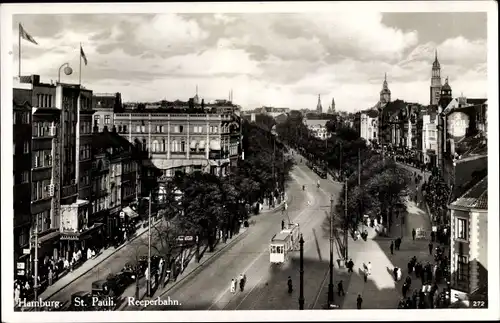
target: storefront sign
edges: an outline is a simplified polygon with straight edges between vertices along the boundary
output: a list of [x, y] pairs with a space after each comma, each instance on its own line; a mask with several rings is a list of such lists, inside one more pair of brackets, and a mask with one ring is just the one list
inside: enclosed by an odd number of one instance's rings
[[30, 249], [29, 248], [25, 248], [24, 250], [23, 248], [23, 254], [28, 255], [26, 254], [30, 254]]
[[64, 235], [64, 233], [61, 237], [61, 240], [63, 240], [78, 241], [79, 240], [79, 236], [69, 235]]
[[17, 269], [25, 269], [25, 263], [23, 262], [17, 262]]

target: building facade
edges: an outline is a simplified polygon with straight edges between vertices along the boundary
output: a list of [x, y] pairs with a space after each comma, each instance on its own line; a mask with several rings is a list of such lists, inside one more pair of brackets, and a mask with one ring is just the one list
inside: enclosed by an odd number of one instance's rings
[[[451, 279], [451, 301], [454, 302], [459, 300], [468, 302], [478, 290], [485, 290], [482, 300], [487, 300], [488, 268], [488, 192], [488, 182], [486, 176], [464, 194], [450, 204], [451, 216]], [[474, 300], [481, 300], [475, 297]]]
[[428, 106], [422, 113], [422, 118], [421, 145], [422, 157], [423, 155], [422, 162], [425, 164], [430, 164], [436, 166], [437, 161], [438, 139], [438, 128], [437, 124], [438, 120], [437, 111], [434, 106]]
[[105, 126], [109, 129], [111, 129], [114, 123], [114, 112], [119, 112], [122, 106], [121, 97], [121, 93], [93, 93], [92, 103], [93, 109], [95, 112], [93, 116], [94, 120], [92, 127], [95, 125], [97, 125], [99, 132], [102, 132]]
[[378, 142], [378, 111], [374, 110], [368, 110], [360, 113], [359, 118], [359, 129], [360, 137], [365, 139], [369, 145], [373, 142]]
[[31, 154], [32, 138], [32, 118], [31, 95], [31, 89], [20, 89], [14, 89], [13, 98], [13, 185], [13, 194], [14, 254], [14, 268], [17, 276], [24, 276], [30, 271], [29, 266], [30, 252], [29, 246], [30, 230], [32, 221], [31, 210], [31, 172], [32, 158]]
[[236, 115], [224, 113], [221, 109], [216, 108], [209, 111], [205, 110], [193, 111], [192, 113], [178, 112], [178, 110], [158, 109], [142, 111], [135, 111], [131, 110], [115, 114], [114, 121], [118, 133], [132, 143], [148, 153], [149, 159], [156, 169], [160, 170], [162, 178], [170, 178], [178, 171], [183, 172], [204, 171], [220, 176], [226, 176], [232, 167], [236, 167], [240, 149], [240, 124]]

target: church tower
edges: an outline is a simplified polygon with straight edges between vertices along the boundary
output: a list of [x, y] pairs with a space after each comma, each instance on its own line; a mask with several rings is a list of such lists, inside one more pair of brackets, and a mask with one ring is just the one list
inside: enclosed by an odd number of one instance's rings
[[316, 108], [317, 113], [322, 113], [322, 108], [320, 94], [318, 96], [317, 110]]
[[441, 113], [448, 105], [452, 100], [453, 99], [452, 94], [452, 90], [447, 77], [445, 81], [445, 83], [441, 88], [440, 96], [438, 104], [439, 104], [438, 111]]
[[432, 69], [431, 83], [430, 90], [430, 105], [438, 105], [441, 92], [441, 87], [442, 87], [440, 74], [441, 70], [439, 60], [438, 62], [437, 49], [435, 52], [435, 61], [433, 62]]
[[391, 100], [391, 92], [388, 87], [387, 79], [387, 75], [385, 74], [383, 85], [382, 89], [380, 93], [380, 103], [382, 104], [386, 104], [390, 102]]
[[336, 112], [335, 107], [335, 102], [334, 98], [332, 98], [331, 109], [331, 113], [334, 114]]
[[196, 85], [196, 93], [194, 97], [193, 98], [194, 104], [196, 105], [200, 103], [199, 100], [200, 102], [198, 94], [198, 85]]

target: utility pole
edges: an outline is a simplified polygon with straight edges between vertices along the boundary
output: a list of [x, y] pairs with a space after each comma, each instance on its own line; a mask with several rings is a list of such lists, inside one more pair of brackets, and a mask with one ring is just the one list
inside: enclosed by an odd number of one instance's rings
[[[361, 150], [362, 149], [358, 148], [358, 186], [361, 193]], [[359, 197], [359, 204], [358, 202], [359, 210], [358, 208], [359, 216], [360, 217], [362, 224], [362, 228], [364, 232], [364, 216], [362, 213], [362, 193]]]
[[34, 242], [35, 246], [34, 247], [34, 294], [35, 301], [38, 300], [38, 287], [39, 289], [38, 282], [38, 219], [39, 218], [35, 219], [35, 223]]
[[339, 167], [340, 181], [342, 181], [342, 154], [343, 156], [342, 142], [340, 142], [339, 151], [340, 158]]
[[333, 250], [334, 244], [333, 246], [334, 241], [333, 232], [333, 227], [334, 205], [334, 199], [332, 194], [330, 200], [331, 204], [330, 217], [330, 253], [329, 274], [328, 296], [328, 305], [329, 305], [333, 304], [334, 298], [333, 276]]
[[303, 249], [304, 241], [302, 234], [301, 234], [299, 242], [300, 246], [300, 284], [299, 289], [300, 287], [299, 302], [299, 310], [303, 310], [304, 308], [304, 301], [305, 303], [304, 296], [304, 290], [303, 292], [304, 286], [304, 262], [303, 255], [304, 247]]
[[349, 229], [348, 212], [348, 207], [347, 203], [348, 199], [348, 191], [347, 193], [348, 188], [347, 181], [347, 177], [345, 180], [345, 225], [344, 240], [345, 238], [345, 259], [347, 262], [348, 256], [348, 233]]
[[152, 278], [151, 271], [151, 215], [152, 203], [151, 199], [152, 197], [151, 190], [150, 188], [149, 197], [149, 207], [148, 228], [148, 276], [150, 277], [146, 277], [147, 281], [148, 297], [152, 296], [151, 295], [151, 276]]

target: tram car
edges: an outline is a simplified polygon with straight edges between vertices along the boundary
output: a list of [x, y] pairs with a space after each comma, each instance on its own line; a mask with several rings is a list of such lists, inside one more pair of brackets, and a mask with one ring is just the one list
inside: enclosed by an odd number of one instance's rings
[[298, 249], [298, 247], [300, 232], [299, 225], [295, 223], [290, 223], [287, 228], [274, 235], [270, 243], [270, 264], [281, 264], [287, 261], [290, 252]]

